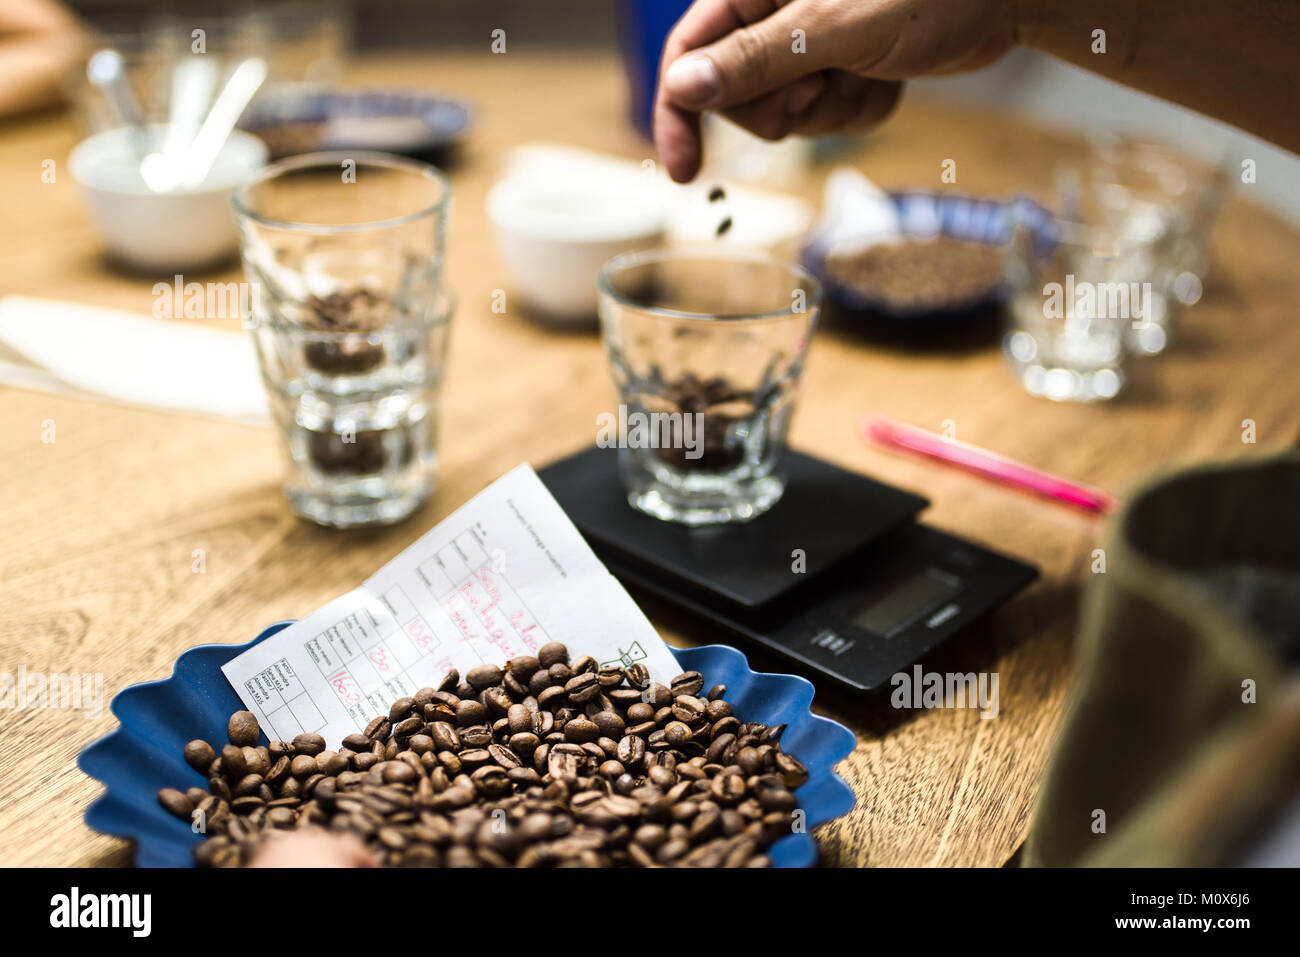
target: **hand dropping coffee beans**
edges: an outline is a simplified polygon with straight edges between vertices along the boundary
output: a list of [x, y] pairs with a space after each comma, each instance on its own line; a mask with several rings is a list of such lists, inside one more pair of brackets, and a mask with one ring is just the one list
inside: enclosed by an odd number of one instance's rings
[[242, 711], [230, 717], [228, 744], [219, 751], [205, 741], [189, 742], [184, 759], [209, 779], [209, 790], [163, 788], [158, 801], [170, 814], [199, 823], [208, 837], [194, 852], [199, 865], [226, 867], [247, 864], [271, 832], [314, 827], [356, 836], [386, 865], [467, 867], [612, 866], [766, 866], [764, 848], [791, 831], [796, 789], [808, 779], [807, 769], [779, 748], [784, 727], [740, 722], [724, 698], [726, 687], [716, 685], [702, 697], [704, 678], [697, 672], [682, 673], [666, 685], [649, 682], [643, 666], [601, 668], [590, 655], [571, 661], [564, 645], [552, 643], [503, 667], [482, 664], [463, 676], [452, 670], [440, 685], [403, 698], [332, 751], [316, 733], [258, 746], [256, 719]]

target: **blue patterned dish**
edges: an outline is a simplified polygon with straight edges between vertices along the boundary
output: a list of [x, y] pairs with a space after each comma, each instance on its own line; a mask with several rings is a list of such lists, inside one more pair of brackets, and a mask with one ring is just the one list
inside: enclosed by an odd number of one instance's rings
[[[1031, 230], [1037, 243], [1051, 246], [1055, 241], [1055, 220], [1049, 211], [1025, 197], [1004, 201], [933, 191], [900, 191], [887, 194], [896, 209], [903, 238], [928, 239], [940, 236], [997, 246], [1008, 245], [1017, 222]], [[840, 283], [828, 276], [825, 262], [836, 244], [852, 237], [838, 223], [834, 229], [817, 229], [808, 236], [803, 249], [803, 264], [823, 282], [828, 296], [839, 310], [862, 324], [904, 329], [945, 328], [979, 317], [1004, 302], [1007, 290], [1002, 282], [993, 285], [979, 295], [933, 307], [902, 306]]]
[[267, 144], [273, 159], [306, 152], [363, 149], [397, 153], [425, 159], [440, 155], [464, 135], [472, 120], [471, 108], [462, 100], [424, 91], [392, 89], [341, 90], [292, 88], [258, 97], [240, 121], [240, 128], [260, 136]]
[[[202, 645], [182, 653], [170, 678], [130, 686], [114, 697], [111, 707], [121, 727], [84, 748], [77, 761], [82, 770], [103, 783], [106, 791], [84, 813], [88, 827], [135, 842], [138, 866], [192, 867], [191, 850], [200, 838], [186, 824], [162, 809], [155, 796], [162, 787], [203, 786], [203, 778], [182, 759], [184, 744], [195, 738], [224, 743], [228, 716], [242, 706], [221, 670], [223, 664], [291, 623], [277, 622], [245, 645]], [[855, 735], [842, 725], [811, 713], [813, 685], [799, 676], [752, 672], [743, 653], [729, 646], [715, 645], [672, 651], [683, 669], [702, 672], [707, 687], [722, 682], [739, 717], [769, 724], [788, 723], [781, 746], [807, 766], [810, 779], [797, 793], [808, 830], [785, 837], [767, 851], [776, 867], [807, 867], [816, 863], [817, 853], [810, 828], [849, 812], [856, 800], [847, 785], [831, 769], [855, 748]]]

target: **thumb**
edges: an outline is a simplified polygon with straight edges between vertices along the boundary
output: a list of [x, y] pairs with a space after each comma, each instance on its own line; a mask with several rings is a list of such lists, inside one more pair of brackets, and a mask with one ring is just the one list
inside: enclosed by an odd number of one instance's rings
[[791, 3], [764, 19], [732, 31], [714, 43], [687, 52], [668, 66], [663, 81], [668, 100], [678, 107], [693, 111], [724, 108], [744, 103], [785, 86], [802, 77], [834, 65], [835, 42], [825, 20], [799, 13], [802, 4]]

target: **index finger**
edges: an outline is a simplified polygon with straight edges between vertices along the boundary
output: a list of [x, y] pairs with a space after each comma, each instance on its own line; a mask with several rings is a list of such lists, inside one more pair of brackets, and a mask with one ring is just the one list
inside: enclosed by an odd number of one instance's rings
[[671, 177], [678, 182], [688, 182], [698, 171], [701, 160], [701, 146], [698, 113], [678, 108], [667, 101], [662, 80], [668, 65], [688, 51], [709, 44], [735, 30], [766, 17], [783, 5], [782, 0], [696, 0], [669, 33], [660, 59], [653, 114], [653, 131], [656, 147]]

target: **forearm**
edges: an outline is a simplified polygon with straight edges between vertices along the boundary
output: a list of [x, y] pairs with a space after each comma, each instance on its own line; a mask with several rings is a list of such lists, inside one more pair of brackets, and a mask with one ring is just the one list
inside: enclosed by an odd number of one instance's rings
[[0, 0], [0, 117], [46, 107], [59, 101], [68, 69], [84, 51], [88, 40], [77, 21], [59, 5], [41, 0]]
[[[1300, 153], [1300, 7], [1298, 0], [1024, 0], [1016, 5], [1018, 42], [1132, 87], [1180, 103]], [[1097, 31], [1104, 30], [1104, 53], [1101, 46]]]
[[48, 107], [58, 102], [62, 93], [62, 80], [77, 49], [62, 37], [38, 36], [0, 41], [0, 117]]

